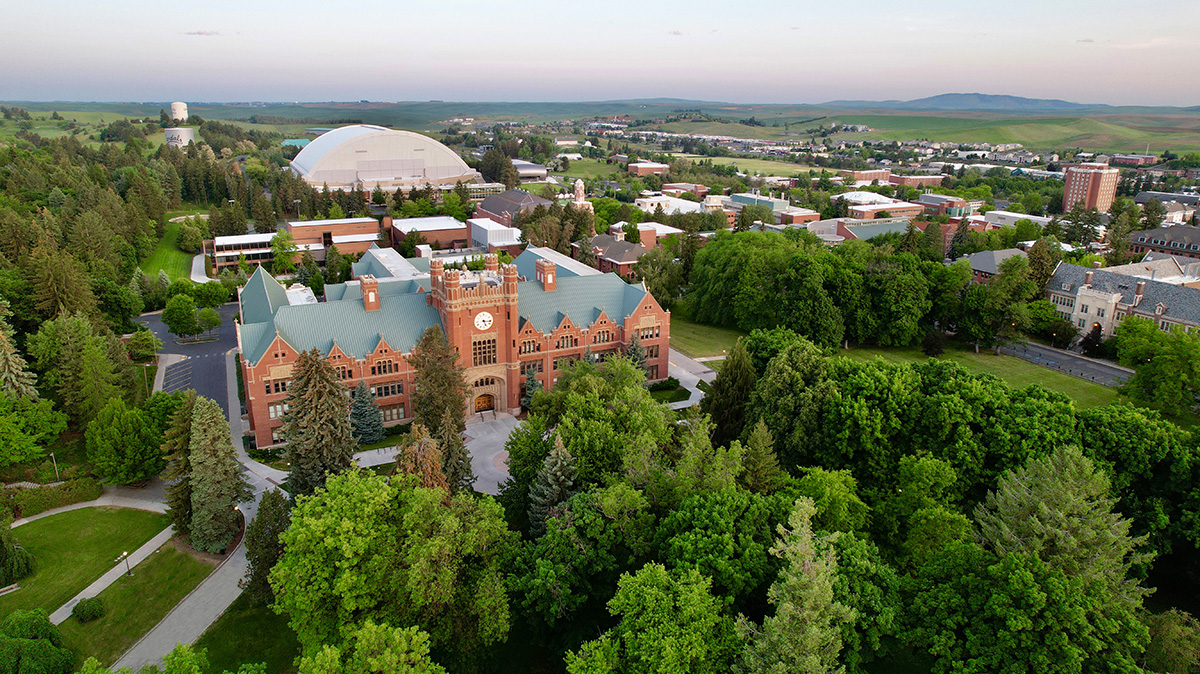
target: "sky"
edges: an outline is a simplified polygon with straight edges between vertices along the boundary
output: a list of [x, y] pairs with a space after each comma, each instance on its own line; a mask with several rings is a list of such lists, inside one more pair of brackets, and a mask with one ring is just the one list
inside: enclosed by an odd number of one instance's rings
[[811, 2], [806, 0], [609, 2], [604, 3], [450, 0], [435, 2], [312, 2], [308, 0], [206, 0], [202, 2], [41, 0], [9, 3], [0, 26], [0, 100], [129, 101], [422, 101], [588, 101], [662, 97], [745, 103], [816, 103], [839, 99], [906, 100], [949, 92], [974, 92], [1123, 105], [1200, 105], [1200, 3], [1195, 0], [957, 0]]

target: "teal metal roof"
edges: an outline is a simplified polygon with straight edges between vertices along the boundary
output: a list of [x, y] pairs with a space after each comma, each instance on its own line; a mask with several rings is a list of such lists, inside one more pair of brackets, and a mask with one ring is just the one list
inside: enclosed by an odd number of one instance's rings
[[560, 276], [556, 283], [556, 291], [546, 292], [539, 281], [525, 281], [518, 284], [518, 311], [523, 321], [530, 321], [535, 329], [547, 333], [558, 327], [564, 316], [569, 317], [572, 323], [578, 326], [591, 325], [602, 309], [612, 321], [621, 322], [637, 307], [647, 292], [639, 285], [630, 285], [615, 273], [584, 277]]
[[[381, 297], [401, 295], [411, 293], [428, 292], [430, 285], [428, 277], [420, 279], [409, 280], [387, 281], [378, 284], [379, 293]], [[361, 283], [343, 283], [325, 286], [325, 298], [327, 302], [362, 300]]]
[[595, 275], [599, 276], [600, 272], [583, 263], [569, 257], [549, 248], [529, 246], [512, 261], [518, 268], [518, 275], [529, 280], [535, 280], [536, 263], [537, 259], [544, 259], [556, 263], [556, 272], [559, 278]]
[[270, 321], [276, 310], [283, 306], [287, 306], [288, 302], [285, 288], [260, 266], [253, 274], [240, 292], [241, 310], [241, 320], [243, 325]]

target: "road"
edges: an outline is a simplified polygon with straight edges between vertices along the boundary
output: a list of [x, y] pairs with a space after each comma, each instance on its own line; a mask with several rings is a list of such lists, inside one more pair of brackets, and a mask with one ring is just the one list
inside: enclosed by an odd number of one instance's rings
[[1023, 343], [1000, 348], [1002, 353], [1018, 357], [1033, 363], [1107, 386], [1116, 387], [1126, 382], [1133, 374], [1132, 370], [1104, 361], [1085, 357], [1074, 353], [1034, 343]]
[[[148, 327], [163, 343], [162, 354], [178, 354], [186, 358], [182, 362], [166, 366], [163, 376], [163, 390], [168, 392], [192, 388], [197, 394], [217, 401], [228, 416], [225, 358], [237, 347], [236, 330], [232, 320], [238, 309], [236, 301], [217, 308], [223, 322], [216, 332], [216, 339], [197, 343], [181, 342], [167, 330], [161, 319], [161, 313], [145, 314], [138, 319], [139, 323]], [[237, 410], [240, 416], [240, 403]]]

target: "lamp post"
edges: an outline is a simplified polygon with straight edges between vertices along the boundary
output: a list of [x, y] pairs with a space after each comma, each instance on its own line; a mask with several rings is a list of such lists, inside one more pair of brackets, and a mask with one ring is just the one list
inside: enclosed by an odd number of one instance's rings
[[126, 564], [127, 570], [126, 576], [132, 576], [131, 566], [129, 560], [129, 553], [126, 551], [118, 558], [117, 562], [124, 560]]
[[298, 220], [300, 216], [299, 210], [301, 202], [301, 199], [295, 199], [294, 202], [296, 209], [296, 216]]

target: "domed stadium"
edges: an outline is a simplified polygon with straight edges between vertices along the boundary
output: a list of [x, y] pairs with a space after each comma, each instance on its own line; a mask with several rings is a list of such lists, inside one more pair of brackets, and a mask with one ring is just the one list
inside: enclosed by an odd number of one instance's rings
[[309, 184], [318, 188], [326, 185], [331, 189], [363, 189], [408, 187], [480, 182], [480, 174], [469, 166], [450, 148], [424, 135], [372, 125], [352, 125], [334, 129], [316, 138], [297, 154], [291, 163], [292, 169]]

